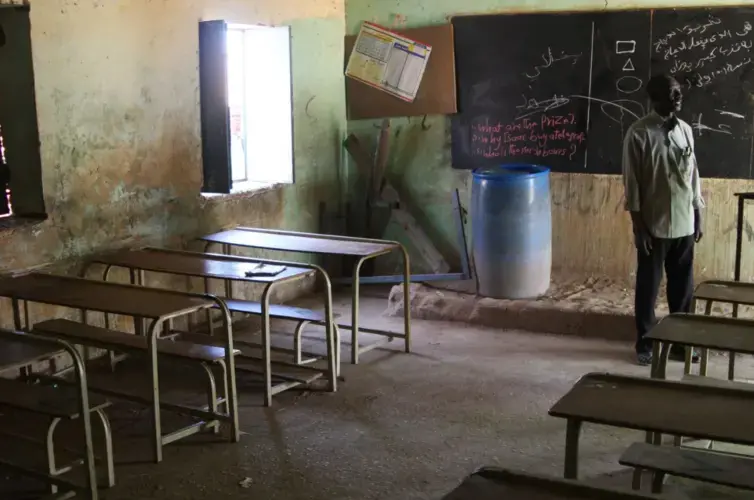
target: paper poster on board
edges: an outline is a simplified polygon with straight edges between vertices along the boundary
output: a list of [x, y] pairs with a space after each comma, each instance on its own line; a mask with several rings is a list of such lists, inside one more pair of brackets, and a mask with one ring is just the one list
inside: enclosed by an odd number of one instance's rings
[[384, 91], [407, 102], [413, 102], [419, 89], [432, 48], [428, 45], [401, 35], [369, 22], [363, 22], [346, 69], [347, 76]]

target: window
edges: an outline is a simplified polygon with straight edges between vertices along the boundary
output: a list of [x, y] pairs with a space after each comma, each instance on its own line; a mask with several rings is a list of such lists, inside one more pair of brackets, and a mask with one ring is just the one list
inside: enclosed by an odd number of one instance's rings
[[30, 10], [29, 5], [0, 5], [0, 98], [0, 164], [0, 221], [4, 222], [12, 218], [23, 219], [46, 219], [43, 197], [41, 163], [35, 97], [31, 39]]
[[290, 53], [290, 29], [286, 27], [254, 26], [230, 24], [223, 21], [200, 22], [200, 86], [204, 183], [202, 191], [206, 193], [229, 193], [282, 183], [292, 183], [294, 179], [291, 58]]

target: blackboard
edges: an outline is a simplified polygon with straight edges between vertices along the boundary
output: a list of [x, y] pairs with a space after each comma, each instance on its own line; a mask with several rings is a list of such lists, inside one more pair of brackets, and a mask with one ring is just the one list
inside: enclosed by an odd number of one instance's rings
[[623, 136], [630, 124], [650, 111], [644, 86], [652, 74], [667, 73], [677, 78], [684, 89], [684, 108], [680, 116], [693, 127], [700, 170], [702, 177], [753, 178], [754, 122], [754, 9], [740, 8], [713, 9], [670, 9], [562, 14], [485, 15], [454, 17], [459, 113], [453, 116], [451, 128], [453, 167], [466, 169], [508, 163], [535, 163], [551, 167], [554, 171], [620, 174]]

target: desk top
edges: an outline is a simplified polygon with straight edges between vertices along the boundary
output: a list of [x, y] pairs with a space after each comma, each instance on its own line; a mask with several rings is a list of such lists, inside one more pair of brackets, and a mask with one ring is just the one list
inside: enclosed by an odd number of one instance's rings
[[209, 254], [186, 252], [153, 248], [126, 250], [93, 257], [91, 261], [97, 263], [181, 275], [263, 283], [270, 283], [284, 281], [312, 274], [313, 270], [285, 264], [286, 269], [276, 275], [267, 275], [245, 276], [246, 272], [254, 269], [260, 261], [253, 259], [215, 254]]
[[703, 386], [672, 381], [597, 373], [591, 373], [582, 377], [567, 394], [552, 407], [549, 414], [553, 416], [612, 426], [749, 445], [754, 445], [754, 427], [750, 424], [754, 410], [754, 393], [732, 389]]
[[650, 339], [682, 345], [689, 345], [698, 347], [754, 354], [754, 321], [751, 320], [688, 314], [672, 314], [663, 318], [646, 336]]
[[699, 284], [694, 293], [695, 298], [703, 300], [710, 300], [727, 303], [749, 305], [754, 305], [754, 283], [730, 281], [715, 280], [713, 281], [706, 281]]
[[140, 316], [154, 319], [168, 315], [179, 315], [214, 306], [214, 302], [208, 299], [191, 296], [181, 292], [88, 280], [72, 277], [38, 273], [32, 273], [20, 276], [0, 279], [0, 296], [59, 306], [130, 316]]
[[321, 254], [341, 255], [365, 257], [375, 256], [391, 252], [400, 246], [395, 242], [371, 240], [366, 241], [350, 239], [343, 237], [327, 235], [266, 230], [250, 228], [238, 228], [200, 237], [203, 241], [271, 250]]
[[579, 500], [647, 500], [654, 497], [646, 496], [626, 491], [599, 488], [579, 482], [527, 474], [489, 467], [485, 468], [470, 476], [455, 490], [443, 498], [443, 500], [524, 500], [556, 500], [560, 499]]

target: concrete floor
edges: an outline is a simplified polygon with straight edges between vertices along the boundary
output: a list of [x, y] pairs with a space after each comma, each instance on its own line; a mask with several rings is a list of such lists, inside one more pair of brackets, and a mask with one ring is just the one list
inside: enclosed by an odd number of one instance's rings
[[[472, 327], [458, 323], [414, 321], [414, 353], [405, 355], [400, 344], [367, 354], [359, 366], [345, 364], [338, 394], [294, 390], [275, 397], [273, 408], [261, 408], [259, 394], [240, 389], [242, 441], [234, 445], [204, 435], [166, 447], [163, 464], [148, 464], [149, 448], [139, 440], [116, 433], [117, 487], [103, 493], [105, 500], [166, 499], [364, 500], [369, 499], [402, 500], [439, 499], [479, 466], [494, 465], [553, 475], [561, 475], [565, 422], [546, 415], [549, 408], [583, 374], [597, 370], [647, 376], [649, 370], [634, 365], [631, 345], [619, 342]], [[630, 443], [644, 438], [641, 433], [587, 425], [582, 437], [581, 464], [582, 478], [622, 488], [630, 486], [630, 472], [617, 464], [617, 458]], [[401, 329], [401, 320], [383, 316], [385, 297], [363, 300], [364, 325]], [[734, 493], [673, 480], [669, 489], [684, 498], [731, 498]], [[747, 357], [739, 363], [741, 377], [754, 377], [754, 364]], [[719, 357], [712, 362], [713, 375], [723, 375], [727, 360]], [[340, 297], [336, 309], [347, 313], [347, 302]], [[670, 376], [678, 377], [681, 366], [675, 362]], [[736, 493], [734, 498], [749, 498]]]

